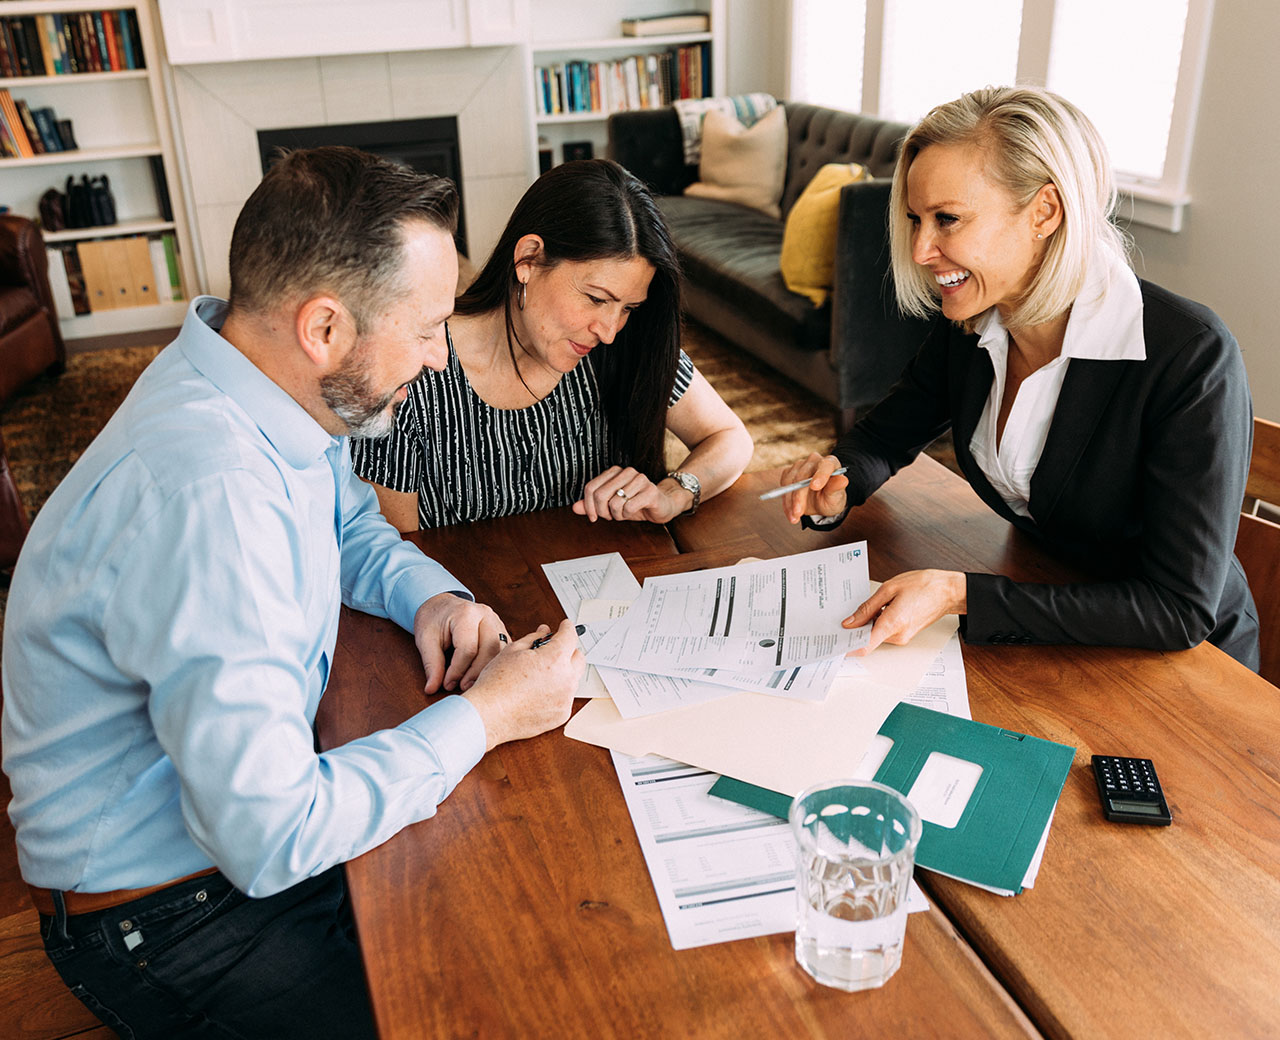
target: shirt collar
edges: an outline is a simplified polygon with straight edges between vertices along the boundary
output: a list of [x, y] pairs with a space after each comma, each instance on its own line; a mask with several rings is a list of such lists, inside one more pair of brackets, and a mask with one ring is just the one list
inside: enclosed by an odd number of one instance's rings
[[[1088, 268], [1084, 286], [1074, 301], [1065, 334], [1061, 357], [1095, 360], [1146, 360], [1143, 326], [1143, 303], [1138, 278], [1118, 254], [1095, 254]], [[1002, 356], [1007, 346], [1006, 329], [996, 308], [992, 307], [976, 319], [974, 328], [979, 337], [979, 346], [996, 356]]]
[[206, 378], [240, 406], [284, 459], [297, 470], [307, 468], [339, 442], [324, 430], [287, 392], [249, 360], [242, 352], [219, 334], [228, 310], [227, 302], [214, 296], [200, 296], [193, 300], [188, 310], [178, 341], [184, 357]]

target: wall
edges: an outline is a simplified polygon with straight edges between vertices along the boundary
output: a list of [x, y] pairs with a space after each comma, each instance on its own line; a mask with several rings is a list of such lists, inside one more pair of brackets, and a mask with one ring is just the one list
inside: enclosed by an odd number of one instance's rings
[[779, 97], [785, 96], [789, 4], [771, 0], [732, 0], [726, 5], [728, 14], [725, 48], [727, 52], [726, 89], [729, 94], [764, 91]]
[[1135, 243], [1134, 264], [1142, 276], [1214, 308], [1242, 344], [1257, 415], [1280, 421], [1280, 359], [1275, 308], [1276, 288], [1267, 290], [1264, 283], [1280, 269], [1280, 206], [1273, 200], [1280, 181], [1280, 134], [1269, 114], [1280, 91], [1280, 66], [1273, 49], [1280, 36], [1280, 4], [1240, 4], [1230, 0], [1218, 0], [1212, 27], [1189, 180], [1190, 204], [1182, 232], [1173, 234], [1135, 225], [1131, 230]]

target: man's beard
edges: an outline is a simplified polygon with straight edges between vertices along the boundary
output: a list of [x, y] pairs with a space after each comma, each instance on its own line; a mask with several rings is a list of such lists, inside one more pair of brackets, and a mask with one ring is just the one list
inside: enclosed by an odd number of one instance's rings
[[365, 363], [369, 351], [359, 342], [335, 373], [322, 377], [320, 387], [321, 399], [347, 426], [348, 436], [355, 438], [378, 438], [388, 435], [394, 427], [394, 399], [400, 387], [386, 394], [380, 395], [371, 387]]

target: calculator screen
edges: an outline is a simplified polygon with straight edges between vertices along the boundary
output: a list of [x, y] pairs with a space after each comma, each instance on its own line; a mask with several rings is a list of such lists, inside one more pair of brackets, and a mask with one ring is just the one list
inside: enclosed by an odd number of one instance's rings
[[1123, 811], [1158, 815], [1160, 811], [1158, 807], [1149, 803], [1127, 801], [1123, 801], [1112, 799], [1111, 803], [1114, 809]]

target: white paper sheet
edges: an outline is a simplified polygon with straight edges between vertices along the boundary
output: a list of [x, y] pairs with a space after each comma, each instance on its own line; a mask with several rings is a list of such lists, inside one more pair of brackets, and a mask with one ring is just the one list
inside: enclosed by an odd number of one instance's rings
[[[718, 775], [657, 756], [631, 757], [614, 752], [612, 757], [674, 949], [685, 949], [719, 942], [793, 931], [796, 925], [794, 840], [787, 822], [757, 810], [707, 795]], [[928, 910], [928, 902], [912, 881], [908, 911]]]
[[839, 623], [870, 595], [865, 541], [761, 562], [649, 578], [625, 619], [610, 632], [622, 642], [613, 660], [588, 659], [624, 668], [666, 672], [673, 668], [725, 668], [737, 672], [764, 672], [800, 666], [839, 657], [866, 644], [868, 628], [844, 629]]

